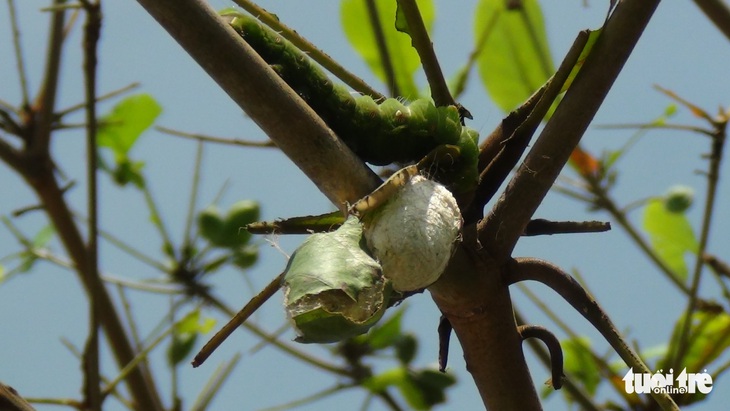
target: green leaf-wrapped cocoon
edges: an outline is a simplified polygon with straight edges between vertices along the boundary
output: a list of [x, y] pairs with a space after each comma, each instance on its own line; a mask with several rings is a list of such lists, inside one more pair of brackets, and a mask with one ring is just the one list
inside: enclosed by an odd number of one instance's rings
[[454, 245], [458, 238], [462, 220], [458, 206], [452, 194], [442, 185], [416, 174], [395, 193], [389, 201], [366, 217], [366, 236], [369, 248], [382, 265], [384, 276], [392, 282], [395, 291], [410, 291], [422, 289], [434, 283], [441, 275], [451, 257]]
[[357, 218], [351, 217], [338, 230], [328, 233], [311, 235], [295, 252], [289, 260], [284, 280], [286, 309], [298, 334], [297, 342], [307, 343], [324, 343], [335, 342], [364, 333], [380, 319], [387, 306], [391, 290], [390, 285], [382, 275], [381, 266], [363, 249], [362, 226]]

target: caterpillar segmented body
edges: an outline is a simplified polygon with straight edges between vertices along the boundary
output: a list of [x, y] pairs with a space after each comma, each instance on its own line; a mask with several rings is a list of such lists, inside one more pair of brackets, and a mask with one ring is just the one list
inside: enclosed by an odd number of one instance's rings
[[363, 160], [374, 165], [385, 165], [393, 163], [406, 164], [416, 162], [441, 145], [459, 146], [459, 157], [453, 166], [437, 177], [455, 192], [466, 191], [474, 187], [477, 179], [478, 135], [476, 131], [462, 125], [460, 115], [456, 106], [437, 107], [428, 99], [419, 99], [407, 104], [393, 98], [388, 98], [379, 104], [369, 96], [355, 96], [343, 85], [334, 82], [307, 56], [288, 41], [252, 17], [238, 12], [227, 12], [227, 16], [233, 16], [230, 24], [255, 51], [269, 64], [290, 87], [295, 90], [347, 145]]

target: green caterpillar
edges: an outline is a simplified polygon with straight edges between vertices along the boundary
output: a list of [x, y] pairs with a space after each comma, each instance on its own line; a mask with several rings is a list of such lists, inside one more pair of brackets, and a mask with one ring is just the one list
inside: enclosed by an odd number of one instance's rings
[[227, 16], [232, 17], [230, 24], [242, 37], [312, 108], [345, 143], [363, 160], [374, 165], [385, 165], [393, 163], [408, 164], [419, 160], [441, 145], [450, 145], [458, 147], [458, 157], [447, 166], [439, 165], [436, 177], [455, 192], [463, 192], [472, 189], [477, 182], [478, 132], [462, 125], [458, 109], [454, 106], [437, 107], [428, 99], [420, 99], [406, 105], [392, 97], [378, 104], [369, 96], [354, 96], [345, 86], [335, 83], [309, 58], [291, 43], [253, 18], [239, 12], [225, 12]]

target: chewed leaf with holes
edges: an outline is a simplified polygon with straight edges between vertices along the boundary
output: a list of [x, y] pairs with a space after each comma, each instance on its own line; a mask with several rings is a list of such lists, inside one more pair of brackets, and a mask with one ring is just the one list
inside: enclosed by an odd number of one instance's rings
[[355, 217], [349, 219], [337, 230], [331, 233], [315, 234], [309, 237], [295, 252], [289, 260], [284, 280], [286, 309], [298, 334], [297, 341], [305, 343], [324, 343], [335, 342], [364, 333], [379, 320], [387, 307], [391, 290], [390, 285], [382, 275], [380, 265], [363, 249], [362, 226]]

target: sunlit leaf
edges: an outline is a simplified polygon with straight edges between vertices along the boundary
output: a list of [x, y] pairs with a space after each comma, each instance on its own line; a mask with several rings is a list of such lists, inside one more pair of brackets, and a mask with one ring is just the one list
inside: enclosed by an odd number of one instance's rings
[[583, 66], [595, 43], [600, 35], [601, 31], [600, 29], [598, 30], [588, 30], [588, 37], [587, 41], [580, 54], [578, 60], [572, 69], [571, 72], [562, 87], [561, 91], [563, 92], [567, 90], [572, 84], [578, 73]]
[[647, 203], [644, 212], [643, 228], [649, 235], [651, 245], [657, 254], [680, 280], [685, 281], [688, 273], [685, 257], [686, 253], [696, 253], [698, 245], [690, 223], [684, 214], [670, 211], [661, 199], [654, 199]]
[[[402, 97], [413, 99], [419, 97], [419, 91], [413, 76], [421, 65], [419, 56], [412, 47], [410, 35], [396, 31], [396, 2], [389, 0], [376, 0], [375, 2], [387, 49], [393, 68], [395, 80]], [[382, 81], [387, 81], [380, 53], [377, 46], [376, 39], [364, 1], [358, 0], [343, 0], [341, 4], [341, 22], [346, 36], [353, 47], [357, 51], [377, 77]], [[430, 31], [434, 18], [434, 8], [431, 0], [421, 0], [417, 2], [426, 28]]]
[[195, 309], [189, 313], [174, 325], [173, 330], [171, 343], [167, 351], [167, 358], [170, 365], [174, 366], [185, 360], [189, 355], [194, 347], [199, 334], [209, 332], [216, 323], [212, 318], [207, 318], [201, 322], [199, 309]]
[[475, 15], [475, 38], [479, 39], [486, 36], [483, 48], [479, 51], [478, 64], [479, 73], [490, 95], [497, 105], [505, 111], [513, 110], [544, 84], [555, 70], [549, 49], [541, 10], [537, 0], [523, 0], [520, 8], [508, 9], [505, 0], [480, 0]]
[[601, 165], [599, 161], [587, 151], [583, 150], [580, 145], [575, 148], [571, 154], [569, 161], [570, 166], [576, 170], [581, 175], [585, 177], [594, 177], [599, 173]]
[[55, 233], [54, 225], [48, 225], [43, 228], [37, 232], [32, 241], [32, 245], [37, 248], [45, 247], [48, 243]]
[[129, 151], [135, 143], [140, 135], [151, 126], [162, 110], [160, 106], [150, 94], [137, 94], [128, 97], [119, 102], [110, 112], [102, 118], [98, 133], [98, 146], [110, 148], [118, 160], [126, 157]]
[[585, 337], [580, 337], [577, 339], [571, 339], [560, 342], [564, 355], [564, 367], [566, 374], [571, 378], [579, 381], [587, 392], [592, 395], [595, 394], [599, 384], [602, 380], [599, 366], [590, 350], [590, 341]]
[[391, 386], [397, 387], [400, 393], [409, 405], [409, 409], [420, 410], [427, 410], [431, 408], [424, 392], [423, 386], [414, 378], [415, 374], [405, 367], [397, 367], [367, 379], [362, 383], [365, 387], [376, 393], [381, 392]]
[[[693, 313], [688, 349], [682, 362], [682, 366], [687, 368], [688, 372], [698, 372], [706, 368], [726, 350], [730, 345], [730, 315], [725, 312], [709, 312], [697, 311]], [[677, 329], [681, 329], [683, 321], [678, 322]], [[679, 333], [675, 332], [675, 336]]]

